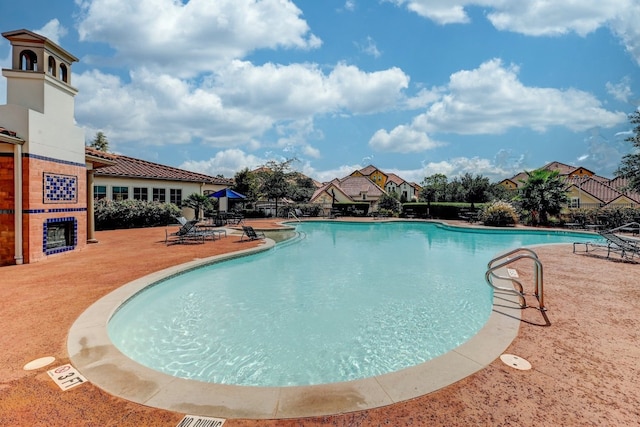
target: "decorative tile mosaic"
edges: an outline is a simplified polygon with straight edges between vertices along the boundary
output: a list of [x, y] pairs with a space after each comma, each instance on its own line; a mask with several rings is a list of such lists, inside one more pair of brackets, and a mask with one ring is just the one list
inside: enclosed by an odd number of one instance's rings
[[43, 203], [77, 203], [78, 195], [78, 180], [77, 176], [56, 174], [44, 172], [43, 175], [44, 197]]

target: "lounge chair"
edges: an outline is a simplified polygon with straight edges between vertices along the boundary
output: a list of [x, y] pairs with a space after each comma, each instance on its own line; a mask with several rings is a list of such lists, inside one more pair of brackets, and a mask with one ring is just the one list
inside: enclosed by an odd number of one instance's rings
[[636, 255], [640, 257], [640, 240], [625, 238], [614, 233], [625, 227], [626, 226], [618, 227], [619, 228], [597, 232], [605, 241], [604, 243], [592, 242], [577, 242], [573, 244], [573, 249], [575, 254], [577, 245], [585, 244], [585, 252], [590, 252], [590, 250], [605, 249], [607, 250], [607, 259], [611, 254], [612, 252], [620, 254], [621, 258], [632, 260]]
[[252, 226], [242, 226], [243, 230], [243, 233], [240, 240], [243, 241], [246, 235], [248, 241], [256, 240], [265, 238], [265, 236], [263, 232], [256, 232]]
[[178, 231], [170, 233], [165, 229], [165, 243], [167, 246], [170, 242], [179, 243], [183, 243], [187, 241], [193, 241], [197, 242], [200, 241], [204, 243], [204, 234], [199, 232], [196, 227], [198, 220], [192, 220], [188, 221], [178, 229]]
[[606, 239], [608, 252], [606, 257], [609, 257], [611, 252], [619, 252], [622, 258], [632, 259], [636, 255], [640, 256], [640, 241], [626, 238], [617, 235], [611, 230], [603, 231], [597, 233], [605, 239]]
[[299, 218], [303, 217], [307, 217], [311, 216], [309, 214], [305, 214], [301, 209], [297, 208], [295, 209], [294, 210], [295, 216]]

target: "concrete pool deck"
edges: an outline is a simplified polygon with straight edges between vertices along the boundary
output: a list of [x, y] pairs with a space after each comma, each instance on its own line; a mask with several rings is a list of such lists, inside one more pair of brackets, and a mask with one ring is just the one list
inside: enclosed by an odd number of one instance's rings
[[[519, 334], [505, 351], [527, 359], [533, 365], [530, 371], [515, 370], [496, 359], [477, 372], [435, 392], [377, 408], [333, 415], [275, 420], [254, 420], [250, 415], [220, 416], [227, 419], [225, 426], [372, 425], [636, 425], [640, 415], [640, 392], [637, 386], [640, 379], [638, 335], [640, 324], [637, 302], [640, 295], [640, 265], [613, 261], [594, 256], [573, 254], [569, 244], [535, 248], [544, 265], [545, 297], [550, 325], [537, 309], [522, 310], [522, 321], [503, 314], [519, 327]], [[164, 246], [164, 228], [97, 232], [99, 242], [83, 251], [64, 254], [36, 264], [0, 268], [0, 291], [3, 332], [0, 337], [2, 355], [0, 393], [0, 425], [176, 426], [186, 413], [197, 413], [196, 407], [185, 407], [178, 412], [158, 409], [117, 398], [89, 382], [62, 393], [45, 371], [71, 361], [67, 348], [67, 334], [78, 317], [91, 305], [120, 286], [146, 275], [180, 264], [255, 246], [258, 242], [238, 242], [239, 235], [199, 245]], [[28, 361], [45, 356], [55, 356], [56, 360], [51, 366], [31, 371], [21, 369]], [[332, 400], [328, 392], [313, 396], [297, 395], [293, 397], [321, 406]], [[432, 379], [414, 377], [399, 382], [400, 387], [412, 389], [411, 381], [423, 383]], [[151, 386], [146, 382], [130, 377], [131, 388]], [[272, 223], [256, 221], [251, 225], [262, 228], [273, 227]], [[517, 269], [526, 280], [530, 273], [524, 265]]]

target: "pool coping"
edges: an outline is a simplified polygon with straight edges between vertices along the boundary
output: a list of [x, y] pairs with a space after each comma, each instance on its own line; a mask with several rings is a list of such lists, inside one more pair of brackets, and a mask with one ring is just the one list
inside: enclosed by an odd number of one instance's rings
[[[196, 260], [149, 274], [124, 285], [98, 300], [83, 312], [73, 324], [68, 334], [67, 347], [72, 365], [93, 384], [112, 395], [147, 406], [193, 415], [230, 418], [273, 419], [299, 418], [352, 412], [390, 405], [430, 393], [456, 382], [482, 369], [498, 358], [517, 336], [520, 323], [520, 310], [517, 297], [511, 294], [494, 291], [493, 309], [486, 324], [475, 336], [450, 352], [424, 363], [395, 372], [354, 381], [308, 386], [273, 387], [256, 387], [216, 384], [178, 378], [148, 368], [127, 357], [114, 346], [107, 333], [107, 322], [125, 301], [152, 284], [201, 266], [268, 250], [276, 246], [273, 240], [265, 238], [265, 243], [255, 248]], [[498, 286], [512, 286], [509, 282]]]

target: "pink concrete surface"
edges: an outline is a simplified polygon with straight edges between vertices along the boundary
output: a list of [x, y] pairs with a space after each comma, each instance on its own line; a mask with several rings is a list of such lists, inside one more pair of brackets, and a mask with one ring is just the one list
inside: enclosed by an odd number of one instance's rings
[[[415, 399], [372, 410], [305, 419], [269, 420], [227, 419], [225, 426], [512, 426], [621, 426], [640, 425], [640, 340], [640, 265], [611, 259], [593, 254], [574, 254], [570, 244], [534, 248], [544, 265], [546, 316], [532, 308], [524, 309], [519, 335], [505, 352], [523, 357], [533, 365], [531, 370], [519, 371], [496, 360], [483, 370], [443, 389]], [[164, 229], [156, 228], [96, 232], [99, 243], [87, 246], [84, 250], [61, 254], [31, 265], [0, 267], [0, 318], [2, 329], [0, 336], [0, 426], [176, 426], [184, 415], [139, 405], [110, 395], [90, 383], [62, 392], [45, 371], [69, 362], [66, 345], [67, 332], [77, 317], [91, 304], [114, 289], [138, 277], [183, 262], [249, 247], [260, 242], [239, 242], [239, 235], [203, 244], [164, 246]], [[51, 366], [31, 371], [21, 369], [26, 363], [44, 356], [53, 356], [57, 359]], [[520, 260], [517, 268], [525, 283], [530, 283], [531, 265]], [[276, 227], [272, 222], [255, 221], [250, 224], [260, 228]], [[509, 315], [501, 306], [494, 309]]]

